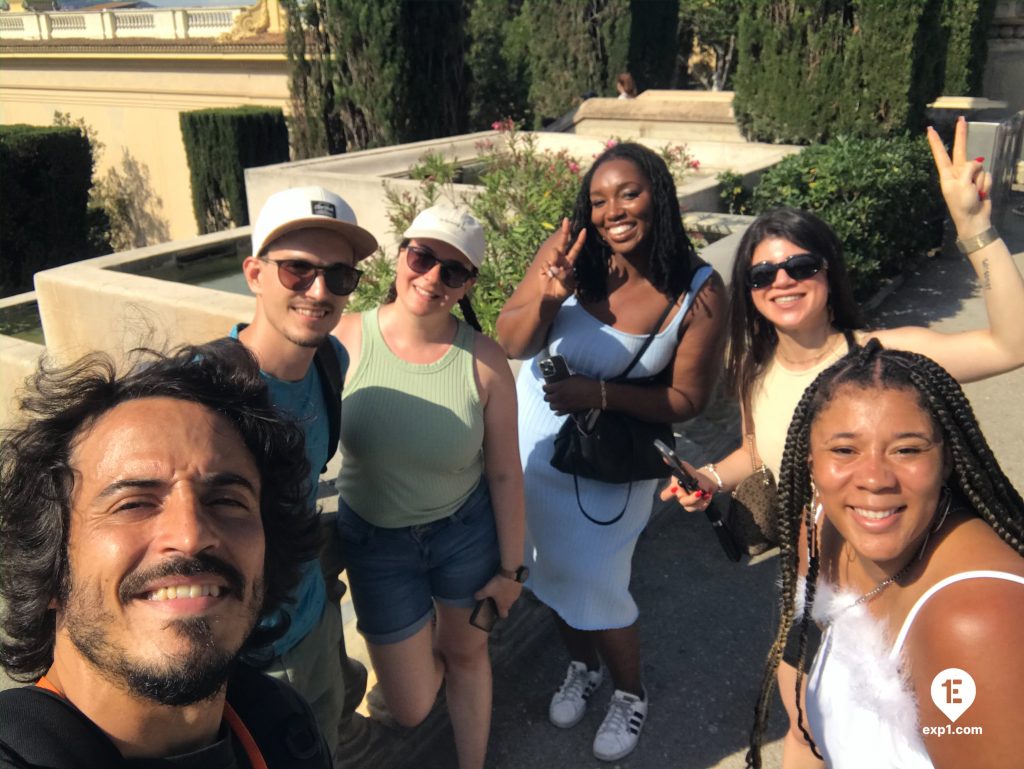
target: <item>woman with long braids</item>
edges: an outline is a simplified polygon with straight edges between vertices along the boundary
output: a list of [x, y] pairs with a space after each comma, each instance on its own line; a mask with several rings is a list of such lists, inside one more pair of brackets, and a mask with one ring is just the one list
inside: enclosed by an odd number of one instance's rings
[[[483, 227], [466, 211], [442, 204], [421, 211], [406, 231], [399, 252], [392, 300], [368, 313], [345, 315], [335, 331], [350, 355], [340, 438], [343, 462], [339, 478], [338, 530], [344, 552], [359, 630], [365, 638], [382, 693], [392, 716], [405, 727], [418, 724], [429, 714], [444, 681], [460, 769], [483, 769], [490, 727], [492, 682], [486, 632], [469, 621], [478, 602], [492, 606], [503, 618], [520, 594], [524, 525], [522, 475], [518, 460], [515, 385], [504, 351], [481, 332], [467, 295], [485, 254]], [[449, 312], [458, 302], [466, 322]]]
[[[499, 339], [511, 358], [532, 358], [521, 370], [517, 385], [520, 406], [521, 458], [525, 476], [528, 530], [526, 554], [532, 592], [551, 608], [570, 659], [567, 677], [550, 702], [549, 717], [554, 726], [570, 728], [582, 720], [589, 697], [603, 681], [605, 663], [615, 686], [609, 709], [592, 745], [596, 758], [618, 761], [636, 747], [649, 705], [641, 678], [636, 604], [629, 592], [631, 559], [638, 537], [649, 519], [656, 480], [614, 485], [561, 472], [550, 465], [555, 437], [568, 414], [596, 410], [620, 411], [643, 420], [667, 423], [690, 419], [705, 407], [718, 373], [724, 327], [724, 286], [715, 272], [698, 258], [683, 229], [675, 187], [669, 170], [657, 154], [638, 144], [622, 143], [602, 153], [583, 178], [573, 218], [542, 245], [526, 275], [502, 311], [497, 326]], [[550, 355], [562, 355], [574, 375], [546, 385], [537, 362]], [[635, 361], [627, 382], [612, 381]]]
[[[794, 685], [798, 725], [809, 744], [803, 766], [820, 757], [831, 768], [905, 769], [1020, 766], [1020, 693], [1024, 687], [1024, 501], [1000, 469], [958, 384], [944, 369], [923, 355], [883, 349], [875, 339], [829, 368], [802, 394], [787, 436], [780, 481], [781, 623], [769, 656], [751, 739], [748, 766], [758, 767], [776, 669], [785, 657], [797, 667]], [[808, 630], [813, 622], [825, 629], [815, 655], [808, 651]]]

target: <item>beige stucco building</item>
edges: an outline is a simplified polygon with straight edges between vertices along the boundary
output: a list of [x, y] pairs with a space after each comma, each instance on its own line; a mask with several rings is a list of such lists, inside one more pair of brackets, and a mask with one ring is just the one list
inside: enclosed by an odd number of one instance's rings
[[85, 120], [105, 146], [98, 170], [101, 174], [113, 167], [126, 176], [155, 223], [148, 242], [189, 237], [198, 233], [191, 202], [189, 172], [179, 124], [180, 111], [243, 105], [265, 105], [288, 108], [288, 69], [276, 0], [250, 8], [161, 9], [36, 13], [0, 13], [0, 124], [50, 125], [57, 111]]

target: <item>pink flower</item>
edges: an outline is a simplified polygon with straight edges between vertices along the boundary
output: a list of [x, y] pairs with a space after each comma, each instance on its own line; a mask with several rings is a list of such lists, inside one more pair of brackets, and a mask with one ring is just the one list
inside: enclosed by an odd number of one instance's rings
[[604, 145], [606, 149], [610, 149], [614, 147], [619, 143], [617, 139], [611, 138], [606, 141]]
[[571, 172], [575, 174], [579, 173], [580, 168], [579, 164], [574, 161], [569, 161], [568, 168]]
[[499, 131], [503, 129], [503, 122], [500, 120], [495, 120], [491, 126], [492, 130]]
[[689, 167], [695, 170], [699, 170], [700, 166], [701, 165], [699, 160], [695, 159], [691, 161], [690, 160]]

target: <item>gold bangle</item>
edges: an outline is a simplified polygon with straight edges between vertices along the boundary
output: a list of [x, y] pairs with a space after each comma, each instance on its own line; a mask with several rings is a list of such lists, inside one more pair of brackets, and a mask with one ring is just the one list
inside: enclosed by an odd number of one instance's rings
[[606, 383], [603, 379], [599, 381], [600, 385], [601, 407], [601, 411], [607, 410], [607, 394]]

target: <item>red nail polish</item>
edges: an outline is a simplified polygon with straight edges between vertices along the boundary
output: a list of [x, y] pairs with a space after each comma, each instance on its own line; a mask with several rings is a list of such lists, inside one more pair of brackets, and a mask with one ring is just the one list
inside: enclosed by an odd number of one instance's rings
[[975, 162], [979, 163], [979, 164], [984, 162], [985, 158], [983, 157], [977, 157], [976, 159], [975, 157]]

